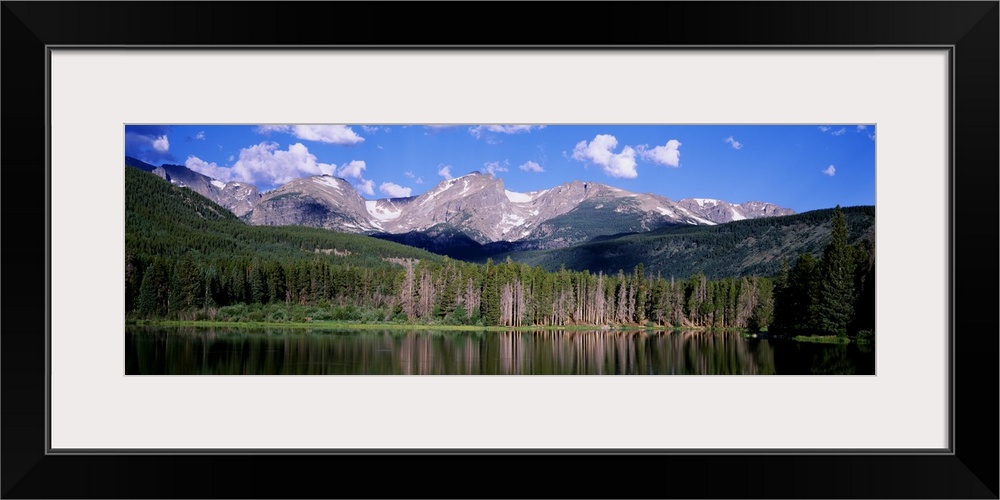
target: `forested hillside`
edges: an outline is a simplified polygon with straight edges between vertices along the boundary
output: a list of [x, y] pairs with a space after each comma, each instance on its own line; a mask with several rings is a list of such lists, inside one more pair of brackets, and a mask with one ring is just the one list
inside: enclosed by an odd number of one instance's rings
[[[302, 227], [258, 227], [245, 224], [227, 210], [191, 190], [175, 186], [149, 173], [126, 167], [125, 260], [126, 313], [133, 316], [154, 317], [176, 316], [195, 310], [211, 311], [218, 306], [241, 303], [264, 303], [274, 301], [304, 303], [348, 297], [359, 293], [392, 295], [392, 281], [404, 261], [440, 261], [441, 257], [415, 248], [363, 236]], [[363, 285], [377, 282], [386, 283], [387, 288], [376, 290], [359, 290]]]
[[[795, 215], [737, 221], [715, 226], [674, 226], [650, 232], [596, 239], [579, 245], [560, 249], [497, 254], [493, 258], [502, 259], [507, 257], [552, 271], [564, 266], [571, 269], [587, 269], [593, 272], [613, 273], [620, 269], [629, 269], [641, 263], [652, 272], [667, 276], [685, 276], [704, 272], [710, 279], [737, 276], [774, 276], [780, 271], [783, 259], [795, 259], [805, 252], [818, 258], [830, 240], [833, 208]], [[875, 208], [871, 206], [842, 208], [848, 229], [848, 243], [857, 245], [864, 240], [874, 241]]]
[[[619, 258], [603, 263], [612, 272], [559, 269], [553, 272], [508, 259], [501, 263], [473, 264], [435, 255], [418, 249], [369, 237], [310, 228], [249, 226], [201, 195], [172, 185], [151, 174], [126, 167], [126, 246], [125, 281], [127, 318], [291, 321], [331, 319], [372, 322], [392, 321], [416, 323], [516, 326], [528, 325], [613, 324], [764, 329], [776, 323], [784, 332], [847, 334], [859, 329], [858, 312], [867, 310], [857, 302], [870, 300], [873, 318], [874, 255], [870, 246], [849, 244], [847, 225], [839, 209], [811, 216], [831, 218], [825, 235], [816, 229], [815, 244], [823, 250], [819, 260], [809, 254], [788, 263], [788, 271], [775, 279], [761, 275], [712, 278], [696, 270], [672, 275], [650, 272], [644, 263]], [[744, 232], [718, 232], [736, 242]], [[695, 237], [682, 231], [660, 234]]]

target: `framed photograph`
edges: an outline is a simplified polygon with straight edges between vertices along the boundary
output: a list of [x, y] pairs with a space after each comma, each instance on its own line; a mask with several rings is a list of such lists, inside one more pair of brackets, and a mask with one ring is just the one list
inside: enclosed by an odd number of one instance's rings
[[[125, 125], [125, 375], [136, 375], [511, 375], [707, 375], [876, 376], [876, 129], [874, 124], [829, 125], [593, 124], [433, 124]], [[349, 62], [328, 60], [320, 64], [345, 67]]]
[[[435, 20], [406, 35], [378, 24], [378, 4], [333, 4], [332, 36], [316, 3], [116, 4], [4, 2], [5, 164], [8, 168], [8, 263], [46, 270], [41, 284], [11, 280], [32, 291], [9, 296], [4, 355], [4, 497], [300, 497], [319, 483], [281, 480], [303, 466], [329, 468], [342, 478], [373, 470], [393, 470], [392, 485], [343, 484], [333, 496], [447, 496], [448, 485], [426, 485], [426, 464], [464, 476], [488, 467], [530, 469], [560, 463], [602, 468], [610, 476], [579, 484], [542, 480], [538, 492], [502, 480], [486, 496], [887, 497], [997, 498], [997, 428], [975, 422], [996, 422], [996, 272], [998, 3], [992, 2], [710, 4], [666, 3], [615, 6], [637, 24], [610, 46], [583, 34], [575, 45], [515, 44]], [[762, 232], [732, 236], [756, 244], [755, 268], [680, 250], [710, 242], [704, 228], [771, 220], [817, 209], [832, 219], [833, 242], [774, 241], [788, 253], [813, 253], [818, 263], [766, 261]], [[588, 24], [601, 16], [577, 11], [562, 20], [527, 15], [512, 5], [488, 15], [493, 25]], [[650, 230], [675, 238], [654, 252], [615, 234]], [[447, 6], [403, 5], [395, 15], [438, 18]], [[592, 239], [619, 257], [590, 258], [575, 245]], [[452, 28], [469, 36], [459, 45], [439, 43], [436, 33]], [[567, 283], [559, 299], [527, 283]], [[709, 328], [736, 328], [708, 342], [693, 339]], [[621, 484], [638, 466], [650, 474], [643, 484]], [[358, 210], [316, 208], [347, 196]], [[592, 192], [569, 205], [570, 194], [575, 182]], [[322, 333], [333, 324], [354, 333]]]

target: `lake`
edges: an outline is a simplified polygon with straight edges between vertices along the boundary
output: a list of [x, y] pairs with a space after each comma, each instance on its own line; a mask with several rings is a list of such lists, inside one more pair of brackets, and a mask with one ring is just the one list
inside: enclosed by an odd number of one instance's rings
[[698, 331], [608, 331], [553, 330], [532, 332], [331, 329], [279, 328], [126, 326], [125, 351], [125, 371], [127, 375], [614, 375], [816, 375], [875, 374], [874, 346], [801, 343], [791, 340], [745, 338], [737, 332]]

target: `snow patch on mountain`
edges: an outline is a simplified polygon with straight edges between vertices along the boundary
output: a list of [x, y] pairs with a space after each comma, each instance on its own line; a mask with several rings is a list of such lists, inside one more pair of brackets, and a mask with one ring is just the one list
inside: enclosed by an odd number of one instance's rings
[[[444, 182], [440, 187], [429, 193], [425, 199], [419, 205], [425, 205], [436, 197], [449, 189], [455, 185], [455, 184], [463, 178], [459, 178], [451, 179]], [[466, 178], [465, 182], [467, 186], [468, 181]]]
[[676, 215], [674, 211], [663, 207], [656, 207], [656, 208], [661, 214], [662, 215], [672, 217], [676, 217]]
[[737, 210], [734, 206], [730, 206], [730, 209], [732, 213], [732, 219], [733, 221], [744, 220], [747, 218]]
[[505, 194], [508, 199], [512, 202], [517, 203], [526, 203], [532, 201], [533, 197], [525, 193], [513, 192], [514, 191], [505, 190]]
[[380, 205], [379, 200], [366, 200], [365, 203], [366, 208], [369, 214], [379, 221], [387, 221], [396, 219], [401, 215], [402, 211], [398, 209], [394, 210], [389, 209]]
[[[682, 206], [677, 207], [690, 217], [703, 224], [708, 225], [717, 225], [717, 223], [699, 216], [691, 212]], [[705, 200], [703, 199], [695, 199], [698, 200]], [[689, 221], [688, 221], [690, 223], [694, 223]]]
[[316, 182], [332, 187], [338, 190], [338, 191], [342, 189], [337, 179], [333, 177], [325, 176], [313, 177]]
[[517, 214], [509, 213], [504, 213], [502, 217], [500, 225], [501, 233], [505, 234], [514, 228], [523, 226], [526, 220]]
[[464, 195], [468, 192], [470, 188], [468, 179], [463, 179], [463, 188], [459, 195]]

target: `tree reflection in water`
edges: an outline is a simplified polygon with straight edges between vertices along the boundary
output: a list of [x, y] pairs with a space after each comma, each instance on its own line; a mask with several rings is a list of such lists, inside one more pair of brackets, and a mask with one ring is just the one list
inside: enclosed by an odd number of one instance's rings
[[126, 332], [126, 374], [377, 375], [670, 375], [874, 374], [874, 347], [812, 344], [745, 338], [737, 332], [705, 331], [572, 331], [566, 330], [491, 332], [372, 330], [267, 329], [127, 327]]

